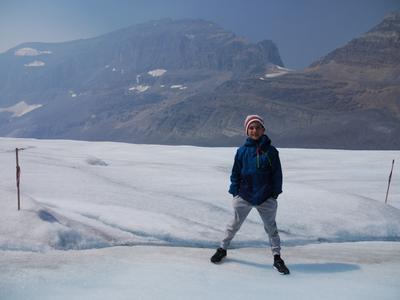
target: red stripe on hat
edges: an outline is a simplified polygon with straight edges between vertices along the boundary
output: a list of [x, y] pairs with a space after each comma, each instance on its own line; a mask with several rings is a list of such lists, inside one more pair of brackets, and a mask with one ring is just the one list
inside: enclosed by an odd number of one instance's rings
[[257, 115], [250, 115], [246, 118], [245, 125], [245, 131], [247, 135], [248, 128], [251, 123], [255, 121], [259, 122], [264, 128], [264, 123], [261, 117]]

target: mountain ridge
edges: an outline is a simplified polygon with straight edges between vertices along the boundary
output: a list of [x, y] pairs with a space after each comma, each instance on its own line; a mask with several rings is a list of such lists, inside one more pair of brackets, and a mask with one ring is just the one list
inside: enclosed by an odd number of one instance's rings
[[[293, 147], [365, 149], [400, 149], [400, 122], [398, 44], [398, 19], [395, 15], [383, 21], [364, 35], [329, 53], [302, 72], [284, 69], [276, 45], [268, 40], [251, 43], [211, 22], [200, 20], [171, 20], [153, 21], [119, 30], [88, 40], [79, 40], [76, 49], [73, 43], [64, 48], [65, 44], [24, 51], [39, 54], [35, 56], [15, 56], [20, 47], [15, 48], [8, 63], [12, 72], [0, 72], [0, 100], [0, 134], [6, 136], [120, 141], [137, 143], [186, 144], [210, 146], [226, 146], [241, 143], [244, 137], [242, 123], [246, 114], [257, 113], [265, 117], [268, 133], [278, 146]], [[7, 114], [7, 108], [23, 100], [29, 105], [43, 105], [19, 118]], [[376, 58], [370, 63], [370, 53], [365, 51], [365, 45], [370, 46]], [[388, 52], [393, 59], [389, 64], [384, 60]], [[381, 29], [394, 34], [380, 35]], [[0, 66], [7, 59], [0, 55]], [[22, 44], [27, 47], [35, 44]]]

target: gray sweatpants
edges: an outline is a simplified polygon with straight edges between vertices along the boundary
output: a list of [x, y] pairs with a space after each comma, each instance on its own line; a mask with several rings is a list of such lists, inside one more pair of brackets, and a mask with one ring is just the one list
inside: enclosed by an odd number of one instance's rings
[[277, 200], [273, 198], [268, 199], [260, 205], [256, 206], [252, 206], [250, 203], [243, 199], [239, 195], [233, 198], [234, 217], [231, 223], [227, 227], [225, 237], [222, 241], [220, 247], [226, 249], [229, 247], [230, 243], [248, 215], [253, 207], [255, 207], [260, 215], [263, 222], [265, 231], [268, 235], [273, 255], [280, 254], [281, 247], [280, 246], [280, 238], [278, 232], [277, 226], [275, 221], [277, 209]]

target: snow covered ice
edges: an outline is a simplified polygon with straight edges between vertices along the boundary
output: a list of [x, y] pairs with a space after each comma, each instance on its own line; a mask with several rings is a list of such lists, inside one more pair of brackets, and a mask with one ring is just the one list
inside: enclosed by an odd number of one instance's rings
[[[280, 196], [277, 220], [283, 244], [283, 256], [293, 274], [284, 278], [271, 269], [272, 260], [263, 226], [256, 212], [252, 212], [233, 241], [224, 265], [210, 265], [209, 258], [217, 247], [232, 213], [230, 196], [227, 192], [235, 148], [207, 148], [184, 146], [135, 145], [122, 143], [0, 138], [0, 299], [218, 299], [222, 297], [232, 299], [263, 299], [269, 295], [279, 299], [400, 299], [400, 175], [395, 167], [387, 206], [384, 201], [392, 158], [399, 162], [400, 151], [364, 151], [279, 149], [284, 173], [284, 193]], [[20, 154], [21, 173], [22, 211], [16, 210], [15, 147], [26, 148]]]

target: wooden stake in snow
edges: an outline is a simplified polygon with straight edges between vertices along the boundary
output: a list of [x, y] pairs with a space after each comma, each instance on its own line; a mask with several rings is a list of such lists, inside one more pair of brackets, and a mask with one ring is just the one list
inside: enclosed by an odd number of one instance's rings
[[19, 164], [19, 160], [18, 153], [19, 149], [17, 147], [16, 150], [16, 179], [17, 187], [18, 205], [18, 210], [20, 210], [20, 174], [21, 170]]
[[390, 175], [389, 174], [388, 186], [385, 200], [385, 204], [387, 204], [388, 195], [391, 182], [392, 174], [395, 160], [393, 158], [392, 165]]

